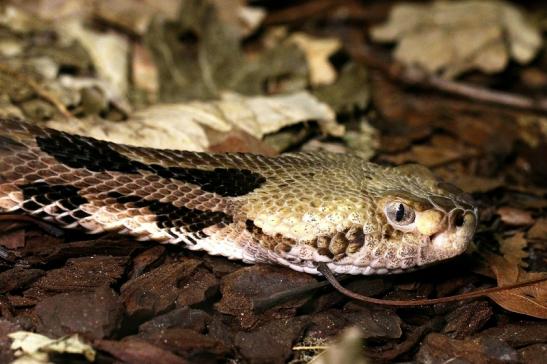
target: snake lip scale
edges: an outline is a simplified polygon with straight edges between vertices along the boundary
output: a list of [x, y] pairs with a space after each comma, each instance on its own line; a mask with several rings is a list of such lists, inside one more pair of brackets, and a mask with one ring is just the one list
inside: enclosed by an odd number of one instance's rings
[[243, 261], [282, 264], [298, 271], [318, 274], [317, 263], [325, 263], [334, 273], [365, 274], [381, 274], [402, 272], [451, 258], [465, 251], [474, 234], [477, 223], [477, 209], [470, 197], [454, 186], [439, 180], [426, 168], [418, 165], [380, 166], [350, 155], [323, 153], [293, 153], [272, 157], [237, 153], [215, 154], [147, 148], [116, 144], [36, 126], [15, 118], [2, 118], [0, 122], [0, 212], [28, 214], [66, 228], [82, 229], [92, 233], [112, 231], [133, 236], [137, 239], [184, 245], [188, 248]]

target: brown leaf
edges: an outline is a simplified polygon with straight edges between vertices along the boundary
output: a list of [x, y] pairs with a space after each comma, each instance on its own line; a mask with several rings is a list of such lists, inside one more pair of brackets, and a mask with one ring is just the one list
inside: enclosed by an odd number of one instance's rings
[[453, 138], [446, 136], [436, 136], [431, 139], [430, 144], [423, 144], [415, 145], [408, 151], [395, 155], [385, 156], [385, 160], [398, 164], [402, 164], [410, 162], [416, 162], [425, 166], [432, 167], [471, 157], [477, 154], [477, 151], [473, 148], [459, 143]]
[[522, 226], [531, 225], [535, 222], [530, 212], [516, 208], [510, 207], [501, 207], [497, 209], [497, 212], [500, 216], [501, 220], [505, 223], [509, 225]]
[[477, 338], [460, 340], [454, 339], [438, 333], [430, 333], [424, 340], [416, 357], [416, 361], [422, 363], [438, 363], [459, 362], [488, 364], [493, 363], [512, 362], [516, 362], [517, 358], [517, 352], [501, 340], [495, 338], [481, 339]]
[[475, 192], [485, 193], [500, 187], [503, 186], [503, 180], [496, 178], [489, 178], [477, 176], [467, 175], [457, 174], [459, 175], [442, 176], [445, 180], [455, 185], [467, 193], [477, 193]]
[[527, 241], [524, 237], [524, 233], [520, 232], [508, 238], [503, 240], [500, 244], [500, 250], [506, 260], [511, 264], [517, 266], [521, 266], [526, 267], [527, 263], [523, 262], [523, 259], [528, 257], [528, 253], [523, 250], [527, 245]]
[[[518, 313], [544, 319], [547, 319], [547, 282], [542, 282], [520, 288], [506, 290], [487, 295], [498, 304], [507, 310]], [[538, 273], [530, 273], [526, 272], [514, 264], [502, 257], [496, 256], [489, 256], [488, 260], [491, 268], [494, 272], [497, 278], [498, 286], [504, 286], [530, 280], [540, 278], [545, 275]]]
[[472, 69], [478, 69], [487, 73], [501, 72], [507, 65], [510, 58], [522, 64], [528, 63], [540, 49], [542, 41], [538, 29], [526, 20], [525, 15], [513, 5], [502, 2], [472, 1], [446, 2], [438, 1], [429, 5], [400, 3], [393, 7], [386, 23], [373, 27], [370, 34], [372, 39], [378, 42], [398, 42], [393, 54], [396, 59], [408, 65], [417, 65], [431, 73], [442, 73], [444, 77], [450, 78]]

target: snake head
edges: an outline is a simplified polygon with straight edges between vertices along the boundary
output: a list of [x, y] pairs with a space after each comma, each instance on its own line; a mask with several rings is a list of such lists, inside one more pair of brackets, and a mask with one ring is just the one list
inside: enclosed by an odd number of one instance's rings
[[416, 247], [414, 258], [410, 264], [417, 266], [425, 265], [457, 256], [466, 250], [473, 237], [477, 224], [477, 210], [471, 202], [462, 199], [463, 194], [448, 197], [440, 195], [428, 195], [425, 200], [414, 197], [404, 197], [399, 194], [390, 196], [383, 199], [380, 205], [388, 228], [383, 231], [385, 240], [390, 238], [401, 244]]
[[[315, 273], [315, 262], [325, 262], [331, 271], [338, 274], [378, 274], [395, 273], [411, 270], [457, 256], [466, 250], [473, 237], [477, 223], [477, 209], [471, 197], [453, 185], [440, 181], [425, 167], [414, 165], [398, 167], [386, 167], [363, 163], [361, 174], [357, 165], [352, 170], [352, 178], [348, 178], [345, 170], [340, 178], [334, 168], [321, 189], [326, 192], [313, 205], [303, 205], [305, 212], [301, 218], [298, 214], [301, 206], [296, 205], [287, 210], [285, 224], [276, 224], [274, 232], [303, 243], [287, 244], [286, 252], [279, 260], [295, 269]], [[255, 220], [266, 230], [270, 227], [261, 220], [269, 220], [277, 212], [272, 210], [270, 215]]]
[[376, 202], [377, 212], [383, 225], [381, 240], [386, 252], [397, 259], [384, 260], [387, 270], [402, 270], [426, 265], [454, 257], [462, 253], [466, 250], [474, 235], [478, 220], [478, 211], [472, 198], [454, 185], [440, 181], [429, 170], [424, 167], [412, 165], [395, 168], [390, 172], [397, 174], [397, 183], [387, 184], [387, 189], [381, 192]]

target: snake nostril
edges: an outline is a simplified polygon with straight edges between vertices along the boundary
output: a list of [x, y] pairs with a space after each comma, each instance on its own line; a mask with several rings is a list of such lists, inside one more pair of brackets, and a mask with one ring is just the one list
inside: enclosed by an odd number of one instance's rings
[[460, 210], [458, 210], [454, 212], [452, 218], [453, 223], [456, 227], [460, 227], [464, 225], [464, 212]]

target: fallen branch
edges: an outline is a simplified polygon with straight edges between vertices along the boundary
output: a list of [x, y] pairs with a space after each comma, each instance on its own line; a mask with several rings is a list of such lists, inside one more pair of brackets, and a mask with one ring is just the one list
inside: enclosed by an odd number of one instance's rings
[[434, 75], [430, 75], [418, 68], [408, 68], [392, 60], [390, 56], [376, 49], [366, 43], [361, 35], [354, 32], [346, 39], [346, 49], [355, 61], [366, 64], [369, 67], [374, 68], [379, 70], [393, 80], [409, 85], [433, 89], [474, 100], [512, 107], [522, 109], [543, 112], [547, 112], [547, 98], [534, 98], [512, 93], [494, 90], [467, 83], [444, 79]]
[[[32, 216], [19, 214], [11, 214], [0, 214], [0, 222], [26, 223], [35, 224], [45, 232], [55, 237], [60, 237], [64, 236], [63, 230], [45, 221], [40, 220], [37, 218]], [[0, 230], [2, 233], [8, 232], [13, 228], [11, 227], [6, 227]]]
[[340, 4], [339, 0], [316, 0], [312, 1], [306, 2], [285, 8], [281, 10], [273, 11], [269, 12], [264, 22], [265, 25], [289, 23], [303, 20], [331, 10], [333, 7], [341, 5]]

